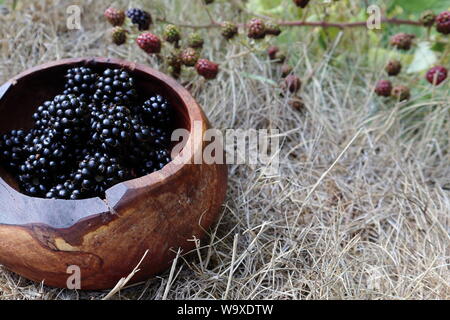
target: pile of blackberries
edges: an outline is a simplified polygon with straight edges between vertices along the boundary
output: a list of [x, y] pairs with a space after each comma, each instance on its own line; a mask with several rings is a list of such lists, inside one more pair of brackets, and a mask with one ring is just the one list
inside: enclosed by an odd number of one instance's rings
[[151, 173], [161, 169], [170, 161], [170, 132], [172, 124], [172, 109], [168, 101], [161, 95], [155, 94], [146, 99], [141, 99], [136, 88], [134, 79], [127, 71], [120, 69], [108, 69], [98, 74], [88, 67], [77, 67], [66, 71], [64, 92], [38, 107], [33, 115], [34, 125], [31, 130], [13, 130], [0, 136], [0, 160], [3, 166], [17, 177], [21, 191], [30, 196], [54, 199], [80, 199], [98, 196], [103, 197], [106, 190], [117, 183]]

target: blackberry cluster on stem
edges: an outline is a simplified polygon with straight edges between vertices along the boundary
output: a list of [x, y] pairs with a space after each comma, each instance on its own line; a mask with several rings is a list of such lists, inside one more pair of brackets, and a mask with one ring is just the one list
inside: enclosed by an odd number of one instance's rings
[[103, 197], [106, 190], [119, 182], [151, 173], [161, 169], [170, 161], [170, 131], [173, 116], [172, 107], [166, 97], [157, 93], [150, 96], [139, 96], [134, 79], [128, 71], [120, 69], [108, 69], [98, 72], [86, 67], [76, 67], [68, 70], [65, 76], [64, 92], [38, 106], [32, 117], [34, 126], [28, 130], [19, 129], [0, 135], [0, 164], [17, 178], [21, 191], [31, 196], [53, 199], [69, 199], [74, 200], [98, 196]]

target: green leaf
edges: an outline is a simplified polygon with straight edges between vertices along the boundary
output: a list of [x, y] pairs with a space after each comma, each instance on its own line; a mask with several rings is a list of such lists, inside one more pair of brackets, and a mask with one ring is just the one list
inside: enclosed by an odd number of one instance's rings
[[435, 42], [437, 43], [434, 43], [432, 47], [430, 48], [434, 51], [442, 53], [444, 52], [446, 47], [444, 43], [440, 42]]
[[384, 67], [387, 61], [394, 59], [401, 61], [403, 65], [409, 65], [415, 56], [406, 53], [402, 53], [396, 50], [391, 50], [377, 47], [369, 48], [368, 57], [369, 65], [373, 66], [377, 66]]
[[414, 73], [423, 71], [428, 69], [436, 63], [437, 59], [436, 54], [432, 51], [430, 42], [419, 42], [417, 48], [415, 51], [413, 60], [408, 69], [407, 68], [407, 73]]
[[391, 8], [397, 6], [401, 7], [406, 14], [411, 14], [420, 15], [424, 11], [429, 9], [433, 9], [437, 13], [441, 11], [447, 10], [450, 6], [450, 0], [430, 0], [422, 1], [400, 0], [393, 0], [391, 3]]
[[283, 0], [250, 0], [247, 4], [247, 9], [252, 12], [263, 15], [273, 15], [278, 16], [282, 15], [285, 9], [283, 5], [282, 4]]

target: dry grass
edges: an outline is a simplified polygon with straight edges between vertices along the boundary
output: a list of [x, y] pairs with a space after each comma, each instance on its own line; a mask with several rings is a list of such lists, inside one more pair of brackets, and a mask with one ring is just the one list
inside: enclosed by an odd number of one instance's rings
[[[306, 50], [314, 40], [314, 34], [306, 33], [300, 42], [292, 45], [291, 50], [301, 54], [296, 70], [299, 74], [312, 76], [301, 92], [307, 105], [304, 112], [293, 111], [270, 84], [245, 77], [242, 71], [276, 79], [276, 72], [263, 55], [250, 54], [234, 59], [222, 58], [222, 72], [219, 80], [210, 83], [194, 82], [192, 92], [217, 128], [278, 128], [282, 134], [281, 168], [278, 177], [264, 178], [260, 170], [244, 165], [230, 167], [229, 192], [220, 221], [196, 252], [181, 255], [173, 269], [140, 285], [120, 291], [114, 298], [128, 299], [450, 299], [450, 196], [449, 115], [447, 89], [435, 94], [426, 102], [416, 99], [405, 105], [384, 104], [369, 93], [378, 74], [364, 69], [361, 60], [348, 58], [348, 64], [335, 68], [332, 63], [333, 48], [322, 58]], [[106, 27], [100, 16], [109, 1], [83, 1], [83, 31], [66, 31], [64, 13], [69, 1], [30, 1], [25, 8], [0, 19], [0, 80], [4, 81], [27, 68], [43, 62], [66, 57], [102, 55], [155, 64], [134, 46], [118, 48], [106, 44], [103, 33]], [[97, 299], [105, 297], [108, 292], [76, 292], [49, 288], [26, 280], [2, 268], [0, 275], [0, 299]], [[205, 21], [205, 14], [184, 10], [182, 16], [169, 18], [189, 21], [197, 15]], [[221, 43], [212, 30], [208, 40], [211, 47], [219, 48]], [[235, 46], [226, 55], [238, 55], [244, 49]], [[412, 114], [425, 113], [421, 119], [412, 121]], [[160, 11], [169, 1], [156, 1]], [[191, 1], [171, 1], [185, 7]], [[429, 92], [422, 87], [416, 97]], [[336, 50], [346, 51], [337, 44]]]

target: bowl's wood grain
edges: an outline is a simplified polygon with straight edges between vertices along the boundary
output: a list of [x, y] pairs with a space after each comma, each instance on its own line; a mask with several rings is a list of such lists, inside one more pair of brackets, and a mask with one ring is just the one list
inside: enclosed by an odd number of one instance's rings
[[[149, 252], [140, 267], [140, 271], [133, 277], [132, 282], [140, 281], [166, 269], [170, 264], [177, 249], [181, 248], [186, 252], [194, 247], [193, 237], [201, 238], [216, 219], [225, 196], [227, 183], [227, 166], [222, 164], [191, 164], [194, 152], [201, 152], [205, 146], [200, 135], [195, 135], [191, 133], [188, 143], [182, 151], [183, 158], [179, 155], [161, 170], [150, 175], [119, 184], [106, 191], [106, 199], [68, 200], [49, 200], [29, 197], [17, 192], [13, 177], [0, 170], [0, 263], [24, 277], [56, 287], [66, 287], [68, 266], [77, 265], [81, 270], [81, 289], [101, 289], [112, 288], [120, 279], [130, 273], [148, 248]], [[208, 127], [208, 123], [201, 109], [187, 91], [173, 79], [148, 67], [115, 59], [97, 58], [80, 58], [53, 62], [28, 70], [9, 81], [0, 88], [0, 132], [31, 126], [31, 115], [39, 104], [62, 91], [62, 76], [68, 68], [77, 65], [88, 65], [93, 68], [122, 67], [132, 71], [141, 92], [157, 92], [167, 96], [179, 115], [175, 126], [192, 130], [194, 121], [200, 122], [203, 133]]]

